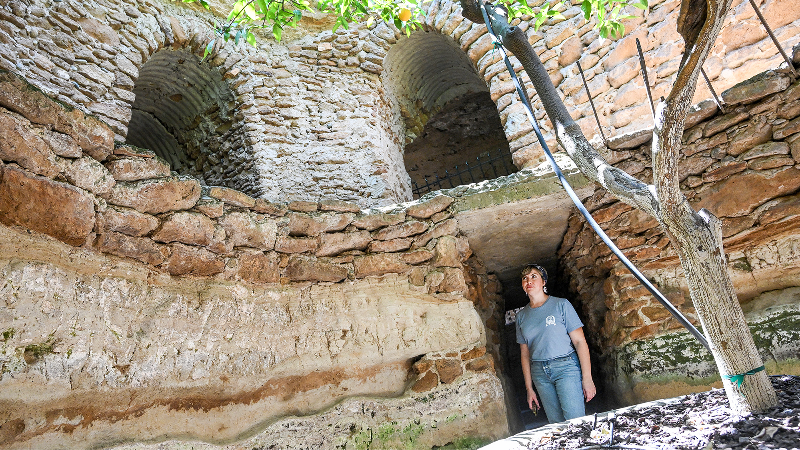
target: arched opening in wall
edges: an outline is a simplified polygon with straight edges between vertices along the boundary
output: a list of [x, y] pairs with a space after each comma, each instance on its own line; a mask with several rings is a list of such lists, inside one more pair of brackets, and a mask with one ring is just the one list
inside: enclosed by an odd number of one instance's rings
[[221, 185], [249, 192], [242, 180], [248, 178], [244, 169], [246, 161], [237, 160], [234, 155], [243, 153], [238, 149], [244, 145], [234, 121], [235, 96], [219, 71], [202, 62], [198, 56], [185, 49], [163, 49], [152, 55], [140, 69], [134, 89], [135, 97], [126, 142], [136, 146], [152, 150], [160, 157], [169, 162], [173, 171], [198, 178], [205, 185]]
[[449, 188], [504, 176], [516, 171], [498, 112], [485, 83], [464, 51], [449, 37], [436, 33], [420, 31], [394, 45], [384, 60], [384, 75], [387, 85], [397, 100], [406, 127], [404, 160], [406, 169], [411, 179], [415, 199], [430, 191]]
[[[527, 393], [522, 372], [520, 347], [516, 339], [516, 313], [530, 302], [522, 287], [520, 272], [524, 266], [515, 267], [514, 274], [501, 279], [506, 312], [504, 329], [502, 334], [501, 351], [504, 366], [503, 371], [507, 376], [511, 392], [509, 418], [517, 432], [541, 427], [548, 424], [548, 419], [543, 410], [533, 411], [527, 407]], [[536, 258], [532, 260], [543, 265], [548, 274], [548, 294], [555, 297], [567, 298], [581, 317], [584, 333], [590, 343], [591, 351], [593, 380], [597, 391], [595, 398], [585, 404], [586, 415], [608, 411], [623, 406], [607, 394], [604, 384], [604, 376], [607, 369], [601, 362], [603, 357], [595, 349], [598, 345], [593, 346], [591, 341], [597, 334], [595, 321], [588, 317], [579, 299], [570, 293], [570, 280], [567, 274], [562, 272], [557, 261]]]

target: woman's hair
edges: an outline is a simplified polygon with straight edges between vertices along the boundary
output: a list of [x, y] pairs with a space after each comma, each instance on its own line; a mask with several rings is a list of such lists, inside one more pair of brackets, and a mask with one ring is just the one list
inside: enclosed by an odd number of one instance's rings
[[540, 273], [543, 281], [546, 285], [548, 278], [545, 268], [540, 265], [536, 264], [528, 264], [522, 269], [521, 276], [523, 277], [531, 272], [531, 271], [536, 270]]

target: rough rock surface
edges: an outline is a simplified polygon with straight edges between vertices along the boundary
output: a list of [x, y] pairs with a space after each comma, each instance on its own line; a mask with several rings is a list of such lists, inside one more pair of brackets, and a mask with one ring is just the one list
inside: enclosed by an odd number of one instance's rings
[[[193, 253], [203, 249], [173, 243], [168, 272], [196, 271], [203, 277], [183, 280], [153, 273], [146, 265], [109, 257], [2, 227], [1, 231], [0, 269], [4, 307], [0, 315], [2, 335], [0, 394], [4, 448], [91, 448], [124, 440], [200, 439], [204, 441], [233, 442], [253, 433], [266, 441], [281, 440], [289, 448], [306, 448], [303, 439], [323, 439], [329, 426], [337, 428], [336, 439], [373, 435], [393, 422], [397, 432], [389, 444], [405, 439], [438, 446], [460, 437], [467, 429], [474, 438], [499, 438], [506, 432], [503, 391], [485, 346], [486, 330], [473, 302], [458, 295], [440, 299], [398, 274], [334, 284], [233, 284], [207, 277], [221, 260], [209, 256], [207, 261]], [[449, 367], [438, 371], [441, 380], [404, 395], [418, 375], [410, 366], [419, 355]], [[303, 426], [290, 432], [281, 424], [264, 425], [293, 414], [305, 416], [292, 420]], [[352, 421], [344, 427], [336, 410], [343, 408], [361, 411], [344, 419]], [[257, 279], [258, 275], [239, 272], [246, 279], [274, 282], [276, 278]], [[249, 253], [240, 263], [249, 264], [261, 253]]]

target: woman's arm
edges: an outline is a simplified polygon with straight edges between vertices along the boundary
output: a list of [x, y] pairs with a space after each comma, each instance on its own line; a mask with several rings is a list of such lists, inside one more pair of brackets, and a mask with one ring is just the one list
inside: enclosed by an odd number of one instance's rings
[[[535, 412], [540, 408], [539, 402], [532, 385], [532, 381], [530, 367], [530, 352], [527, 344], [520, 344], [521, 362], [525, 386], [527, 394], [527, 402], [531, 410]], [[534, 402], [536, 406], [536, 410], [534, 410], [533, 406]]]
[[570, 338], [577, 352], [581, 368], [582, 378], [582, 384], [585, 397], [587, 402], [591, 400], [596, 395], [596, 389], [592, 378], [590, 356], [589, 350], [582, 327], [580, 327], [569, 333]]

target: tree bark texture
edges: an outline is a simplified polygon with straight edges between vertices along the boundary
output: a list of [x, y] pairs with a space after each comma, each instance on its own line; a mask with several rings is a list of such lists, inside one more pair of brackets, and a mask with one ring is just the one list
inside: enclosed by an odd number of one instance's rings
[[[678, 160], [686, 114], [693, 96], [702, 64], [715, 41], [732, 0], [684, 0], [681, 14], [692, 14], [688, 19], [684, 16], [679, 20], [687, 30], [688, 40], [684, 60], [669, 97], [658, 105], [652, 145], [654, 184], [649, 185], [610, 165], [592, 146], [567, 111], [546, 70], [522, 30], [509, 24], [504, 8], [488, 5], [490, 23], [502, 44], [517, 57], [528, 75], [555, 129], [558, 141], [585, 175], [596, 181], [619, 199], [655, 217], [667, 234], [678, 254], [686, 276], [692, 299], [721, 375], [736, 375], [755, 369], [763, 364], [756, 348], [728, 273], [719, 220], [707, 211], [695, 212], [679, 188]], [[777, 404], [777, 397], [765, 371], [746, 377], [741, 388], [722, 377], [730, 405], [736, 412], [763, 410]], [[461, 0], [463, 17], [477, 23], [484, 23], [478, 0]], [[697, 8], [706, 8], [705, 14], [698, 12]]]
[[[666, 100], [660, 104], [656, 113], [652, 146], [654, 182], [661, 209], [657, 219], [665, 230], [678, 254], [687, 279], [691, 297], [718, 368], [722, 375], [742, 374], [764, 365], [748, 327], [727, 269], [727, 263], [722, 241], [721, 222], [708, 210], [694, 211], [685, 196], [680, 192], [678, 162], [682, 147], [681, 141], [687, 111], [690, 106], [702, 66], [718, 35], [732, 0], [684, 0], [678, 24], [702, 23], [702, 28], [697, 25], [683, 27], [686, 50], [674, 85]], [[764, 410], [777, 404], [777, 397], [765, 370], [746, 377], [741, 387], [723, 377], [723, 384], [732, 409], [741, 412]], [[697, 8], [705, 8], [705, 14]]]

